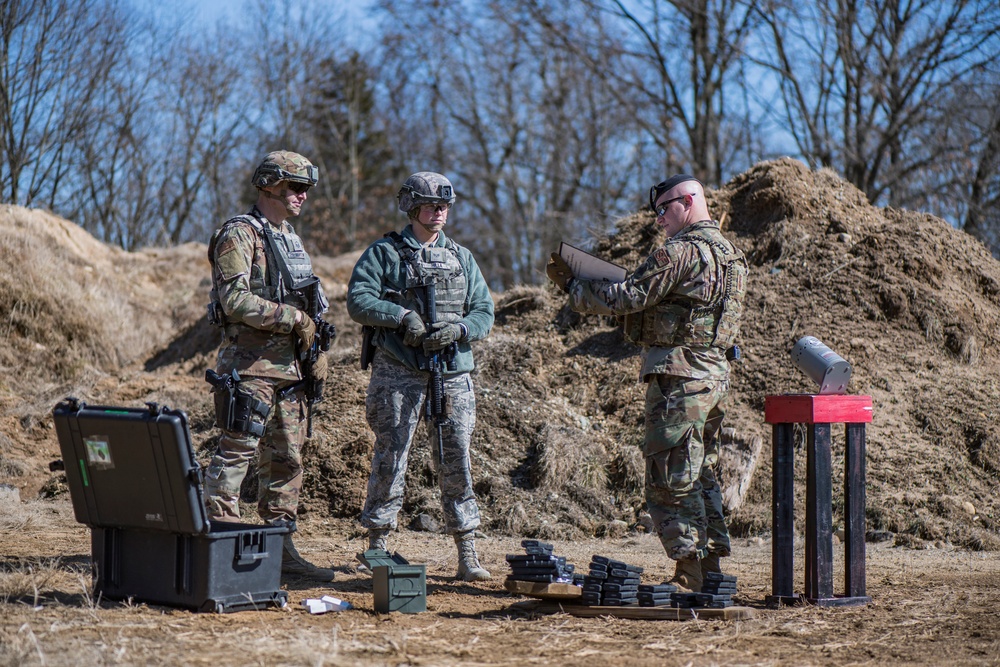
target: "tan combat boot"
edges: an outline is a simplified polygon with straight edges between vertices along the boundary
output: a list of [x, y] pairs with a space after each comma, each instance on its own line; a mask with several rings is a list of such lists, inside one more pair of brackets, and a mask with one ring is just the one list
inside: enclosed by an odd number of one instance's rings
[[710, 573], [722, 573], [721, 566], [721, 555], [717, 552], [709, 552], [706, 556], [700, 560], [702, 574], [704, 580], [704, 575]]
[[330, 582], [334, 580], [335, 574], [333, 570], [328, 568], [320, 568], [304, 559], [298, 551], [292, 540], [291, 534], [285, 534], [283, 540], [281, 573], [310, 579], [322, 582]]
[[454, 537], [458, 552], [458, 568], [456, 577], [461, 580], [469, 582], [487, 580], [491, 578], [491, 573], [481, 566], [475, 548], [474, 531], [468, 531], [464, 533], [456, 533]]
[[696, 593], [701, 592], [703, 581], [703, 577], [701, 564], [698, 558], [695, 556], [676, 561], [676, 568], [674, 576], [669, 582], [678, 586], [679, 592], [687, 592]]

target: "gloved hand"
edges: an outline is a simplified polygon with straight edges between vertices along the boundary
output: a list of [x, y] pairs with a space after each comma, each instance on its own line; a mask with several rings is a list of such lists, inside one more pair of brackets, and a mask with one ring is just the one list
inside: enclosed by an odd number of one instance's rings
[[301, 310], [297, 312], [297, 320], [293, 327], [293, 332], [299, 336], [303, 344], [301, 350], [307, 350], [312, 346], [316, 332], [316, 327], [314, 322], [308, 314]]
[[439, 322], [431, 325], [432, 332], [425, 339], [423, 343], [424, 352], [428, 353], [440, 350], [445, 348], [449, 345], [462, 337], [463, 333], [461, 327], [457, 324], [443, 322]]
[[573, 276], [572, 270], [566, 261], [558, 253], [554, 252], [550, 255], [550, 259], [546, 266], [546, 274], [551, 281], [564, 292], [568, 291], [567, 285], [569, 281]]
[[327, 379], [329, 370], [329, 363], [326, 354], [321, 352], [316, 359], [311, 365], [310, 372], [313, 378], [323, 383]]
[[403, 317], [402, 326], [405, 327], [404, 340], [404, 344], [414, 347], [420, 346], [426, 333], [426, 329], [420, 316], [414, 311], [410, 311]]

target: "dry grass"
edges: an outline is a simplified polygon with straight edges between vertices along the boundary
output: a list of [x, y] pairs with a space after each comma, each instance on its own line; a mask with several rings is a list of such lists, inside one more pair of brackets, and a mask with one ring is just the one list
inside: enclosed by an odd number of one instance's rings
[[[1000, 582], [1000, 563], [990, 555], [949, 549], [915, 551], [882, 545], [869, 545], [868, 590], [874, 601], [868, 608], [822, 609], [809, 607], [768, 610], [759, 605], [770, 588], [770, 543], [738, 539], [725, 568], [739, 577], [739, 602], [757, 606], [756, 617], [734, 623], [702, 619], [685, 622], [632, 621], [607, 617], [588, 619], [562, 614], [542, 615], [532, 612], [529, 602], [503, 593], [504, 554], [519, 551], [518, 538], [486, 538], [479, 541], [479, 553], [495, 579], [473, 586], [450, 579], [457, 560], [447, 537], [403, 530], [393, 535], [393, 548], [413, 562], [428, 564], [428, 611], [417, 615], [374, 615], [371, 582], [367, 576], [342, 570], [333, 585], [312, 589], [290, 585], [288, 608], [228, 615], [202, 614], [139, 603], [94, 600], [80, 557], [88, 546], [65, 501], [25, 504], [32, 518], [21, 530], [0, 532], [0, 549], [9, 565], [0, 577], [5, 595], [0, 598], [0, 665], [302, 665], [577, 665], [599, 667], [615, 664], [662, 666], [721, 665], [994, 664], [1000, 642], [1000, 628], [990, 621], [998, 611], [995, 591]], [[643, 582], [662, 581], [671, 569], [655, 536], [634, 534], [620, 539], [556, 541], [556, 552], [580, 566], [597, 553], [644, 565]], [[299, 543], [304, 552], [324, 562], [347, 563], [364, 539], [347, 537], [339, 525], [306, 522]], [[332, 593], [356, 605], [352, 611], [312, 617], [301, 608], [301, 599]], [[796, 582], [802, 582], [802, 543], [796, 547]], [[835, 564], [835, 584], [843, 581], [839, 555]]]
[[543, 429], [537, 449], [537, 458], [532, 477], [535, 488], [560, 491], [569, 486], [581, 487], [591, 489], [605, 489], [607, 482], [607, 453], [602, 442], [597, 441], [581, 430], [563, 426], [546, 425]]
[[[177, 259], [199, 252], [198, 246], [183, 246], [169, 250], [129, 253], [98, 242], [77, 225], [42, 211], [3, 206], [0, 215], [6, 218], [0, 226], [0, 252], [5, 257], [31, 258], [27, 261], [0, 264], [0, 311], [7, 316], [0, 324], [0, 335], [10, 343], [0, 351], [0, 364], [9, 368], [47, 368], [62, 379], [74, 378], [90, 365], [109, 372], [138, 359], [175, 336], [179, 318], [191, 322], [193, 296], [203, 276], [176, 273]], [[171, 304], [164, 313], [163, 304]]]
[[616, 445], [609, 462], [609, 478], [613, 487], [626, 494], [638, 494], [643, 490], [645, 477], [644, 460], [642, 451], [639, 447], [627, 445]]
[[[21, 563], [16, 566], [10, 571], [0, 574], [0, 600], [7, 603], [29, 600], [29, 604], [34, 608], [38, 608], [41, 600], [41, 591], [47, 590], [52, 584], [56, 576], [60, 574], [58, 559], [37, 559], [37, 560]], [[22, 529], [31, 527], [25, 524]]]

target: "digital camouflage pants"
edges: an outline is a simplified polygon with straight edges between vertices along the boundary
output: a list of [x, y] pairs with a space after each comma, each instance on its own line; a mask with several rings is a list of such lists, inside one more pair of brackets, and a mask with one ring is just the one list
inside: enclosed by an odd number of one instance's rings
[[671, 559], [678, 560], [694, 556], [703, 557], [710, 551], [726, 557], [730, 554], [730, 538], [723, 516], [721, 492], [713, 469], [719, 458], [719, 434], [725, 412], [724, 406], [729, 386], [728, 381], [699, 380], [667, 375], [652, 375], [648, 384], [646, 400], [644, 453], [646, 460], [645, 492], [648, 510], [667, 554]]
[[[414, 371], [389, 361], [379, 352], [372, 363], [372, 374], [366, 397], [366, 418], [375, 435], [374, 452], [361, 523], [366, 528], [395, 528], [399, 511], [402, 505], [409, 452], [418, 427], [424, 416], [425, 402], [428, 397], [428, 374]], [[468, 372], [445, 377], [444, 389], [450, 408], [450, 420], [443, 428], [443, 465], [439, 462], [436, 430], [431, 423], [424, 426], [441, 495], [441, 501], [447, 532], [456, 533], [473, 530], [480, 525], [480, 515], [473, 489], [469, 455], [471, 437], [475, 426], [476, 408], [473, 384]]]
[[[306, 432], [305, 411], [300, 394], [294, 394], [277, 402], [277, 391], [289, 385], [289, 381], [244, 377], [240, 384], [241, 388], [251, 391], [255, 397], [272, 407], [261, 438], [249, 435], [223, 431], [218, 448], [207, 469], [205, 483], [205, 502], [209, 519], [226, 522], [240, 522], [239, 498], [241, 485], [247, 473], [254, 453], [258, 453], [258, 512], [261, 519], [268, 523], [295, 520], [302, 481], [303, 468], [301, 454]], [[259, 424], [262, 420], [258, 414], [252, 417]]]

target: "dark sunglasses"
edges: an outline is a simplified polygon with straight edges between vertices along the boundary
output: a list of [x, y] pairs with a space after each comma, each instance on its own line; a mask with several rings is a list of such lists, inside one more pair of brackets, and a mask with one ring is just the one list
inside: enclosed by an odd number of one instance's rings
[[656, 216], [660, 217], [664, 216], [667, 210], [672, 203], [678, 201], [685, 199], [686, 195], [682, 195], [682, 196], [670, 199], [664, 202], [658, 206], [655, 210]]
[[292, 181], [287, 181], [287, 188], [296, 194], [302, 194], [306, 192], [311, 188], [311, 184]]

